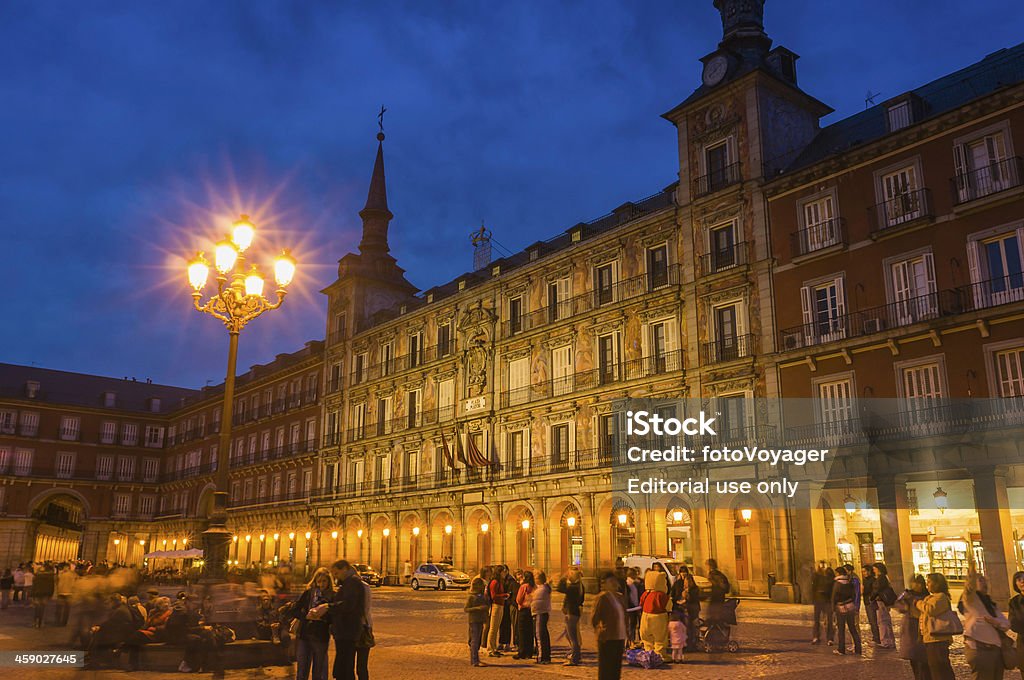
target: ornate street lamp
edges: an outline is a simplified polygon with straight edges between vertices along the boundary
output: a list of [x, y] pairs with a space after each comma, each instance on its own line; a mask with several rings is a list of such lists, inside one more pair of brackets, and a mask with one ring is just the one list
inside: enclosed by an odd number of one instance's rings
[[251, 321], [267, 311], [280, 307], [295, 273], [296, 263], [286, 249], [275, 261], [276, 303], [263, 296], [264, 279], [256, 265], [247, 270], [244, 254], [254, 240], [255, 228], [245, 214], [233, 226], [231, 237], [216, 244], [214, 254], [216, 291], [203, 303], [203, 290], [206, 286], [210, 268], [203, 254], [199, 252], [188, 264], [187, 271], [195, 309], [219, 319], [227, 328], [229, 335], [228, 361], [223, 399], [221, 425], [212, 507], [208, 527], [203, 534], [205, 575], [208, 580], [225, 578], [231, 535], [226, 526], [234, 387], [239, 332]]

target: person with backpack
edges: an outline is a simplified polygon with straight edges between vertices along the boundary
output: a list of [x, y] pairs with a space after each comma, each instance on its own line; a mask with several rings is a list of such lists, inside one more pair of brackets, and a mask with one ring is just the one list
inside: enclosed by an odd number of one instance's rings
[[929, 573], [925, 583], [930, 594], [914, 603], [920, 614], [920, 625], [931, 680], [955, 680], [949, 657], [949, 649], [954, 635], [963, 630], [956, 613], [952, 609], [947, 580], [942, 573]]
[[862, 643], [859, 628], [859, 614], [861, 598], [861, 594], [854, 581], [852, 565], [836, 568], [831, 603], [836, 615], [836, 624], [838, 632], [837, 647], [832, 653], [839, 655], [847, 654], [846, 641], [846, 630], [850, 632], [854, 645], [854, 652], [857, 656], [862, 654]]
[[872, 565], [873, 582], [872, 586], [871, 599], [875, 604], [876, 617], [879, 640], [877, 645], [883, 649], [895, 649], [895, 639], [890, 610], [896, 600], [896, 594], [889, 581], [887, 574], [887, 568], [883, 563], [879, 562]]

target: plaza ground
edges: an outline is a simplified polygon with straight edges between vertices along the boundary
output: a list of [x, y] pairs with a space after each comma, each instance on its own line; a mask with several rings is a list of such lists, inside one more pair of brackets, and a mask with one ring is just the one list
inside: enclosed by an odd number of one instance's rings
[[[559, 665], [566, 650], [563, 640], [554, 646], [552, 665], [544, 666], [507, 657], [483, 659], [492, 665], [481, 669], [468, 666], [465, 616], [461, 609], [466, 595], [460, 592], [411, 591], [405, 588], [386, 587], [374, 591], [374, 625], [377, 644], [370, 656], [370, 675], [375, 680], [405, 680], [413, 673], [429, 673], [431, 678], [511, 680], [529, 675], [541, 679], [596, 677], [596, 640], [591, 630], [584, 631], [584, 666], [566, 667]], [[675, 676], [696, 680], [767, 677], [778, 679], [817, 678], [826, 676], [831, 680], [912, 680], [909, 665], [892, 651], [876, 650], [867, 642], [863, 658], [835, 656], [827, 645], [810, 646], [812, 614], [810, 606], [776, 604], [761, 600], [743, 600], [737, 613], [741, 624], [733, 631], [741, 646], [739, 653], [710, 655], [701, 653], [688, 654], [687, 663], [657, 671], [659, 677]], [[29, 609], [19, 607], [0, 612], [0, 650], [43, 651], [68, 649], [61, 644], [69, 631], [59, 628], [31, 629]], [[38, 680], [90, 680], [126, 676], [126, 671], [30, 670], [0, 669], [5, 676]], [[281, 679], [293, 677], [293, 666], [227, 672], [227, 678], [234, 680], [258, 677]], [[156, 673], [143, 671], [131, 675], [144, 680], [191, 677], [210, 678], [209, 674]], [[969, 677], [959, 643], [951, 654], [958, 678]], [[625, 667], [623, 677], [638, 680], [650, 672]], [[553, 612], [551, 629], [553, 641], [561, 627], [561, 613]], [[871, 639], [866, 623], [862, 624], [862, 636]], [[1018, 678], [1016, 671], [1006, 677]]]

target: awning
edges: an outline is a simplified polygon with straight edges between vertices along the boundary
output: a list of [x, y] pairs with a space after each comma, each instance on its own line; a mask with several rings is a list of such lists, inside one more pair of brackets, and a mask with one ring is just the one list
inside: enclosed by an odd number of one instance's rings
[[194, 548], [193, 549], [165, 551], [155, 551], [145, 554], [143, 557], [147, 559], [194, 559], [203, 557], [203, 550]]

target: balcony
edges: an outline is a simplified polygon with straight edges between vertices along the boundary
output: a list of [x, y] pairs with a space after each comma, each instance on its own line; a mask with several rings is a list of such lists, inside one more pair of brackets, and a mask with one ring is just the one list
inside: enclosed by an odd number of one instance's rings
[[752, 334], [728, 337], [700, 344], [700, 358], [703, 365], [726, 362], [751, 357], [755, 353], [756, 337]]
[[542, 327], [548, 324], [582, 315], [595, 309], [631, 299], [679, 285], [680, 281], [679, 264], [674, 264], [666, 267], [663, 271], [641, 275], [615, 283], [609, 286], [580, 294], [554, 304], [546, 305], [539, 309], [502, 322], [501, 327], [501, 338], [507, 338]]
[[961, 313], [969, 309], [961, 292], [953, 290], [944, 290], [918, 296], [887, 304], [788, 328], [780, 332], [780, 351], [788, 351], [850, 338], [875, 334], [897, 328]]
[[973, 284], [969, 284], [958, 289], [960, 299], [966, 311], [971, 311], [984, 309], [1012, 303], [1024, 301], [1024, 273], [1016, 273], [1008, 276], [993, 278]]
[[1024, 160], [1020, 157], [1014, 157], [993, 163], [981, 168], [956, 176], [950, 180], [954, 204], [959, 205], [1021, 186], [1024, 182]]
[[933, 216], [929, 189], [923, 188], [904, 193], [875, 205], [870, 209], [874, 218], [872, 225], [872, 236], [876, 237], [881, 232]]
[[454, 356], [456, 344], [453, 340], [443, 344], [430, 346], [419, 351], [394, 357], [387, 361], [365, 366], [359, 371], [351, 371], [350, 376], [351, 384], [356, 385], [379, 378], [390, 376], [403, 371], [423, 366], [436, 361]]
[[726, 249], [716, 250], [700, 256], [700, 268], [703, 276], [707, 276], [743, 267], [749, 263], [748, 257], [749, 243], [745, 242], [739, 242]]
[[837, 245], [846, 245], [846, 239], [843, 221], [839, 218], [833, 218], [797, 231], [791, 235], [791, 254], [793, 258], [811, 254]]
[[342, 437], [340, 432], [327, 433], [329, 434], [324, 435], [323, 442], [323, 446], [328, 447], [337, 446], [341, 444]]
[[696, 178], [693, 182], [693, 192], [695, 198], [700, 198], [728, 187], [741, 181], [740, 164], [741, 163], [737, 162], [713, 171], [707, 174]]

